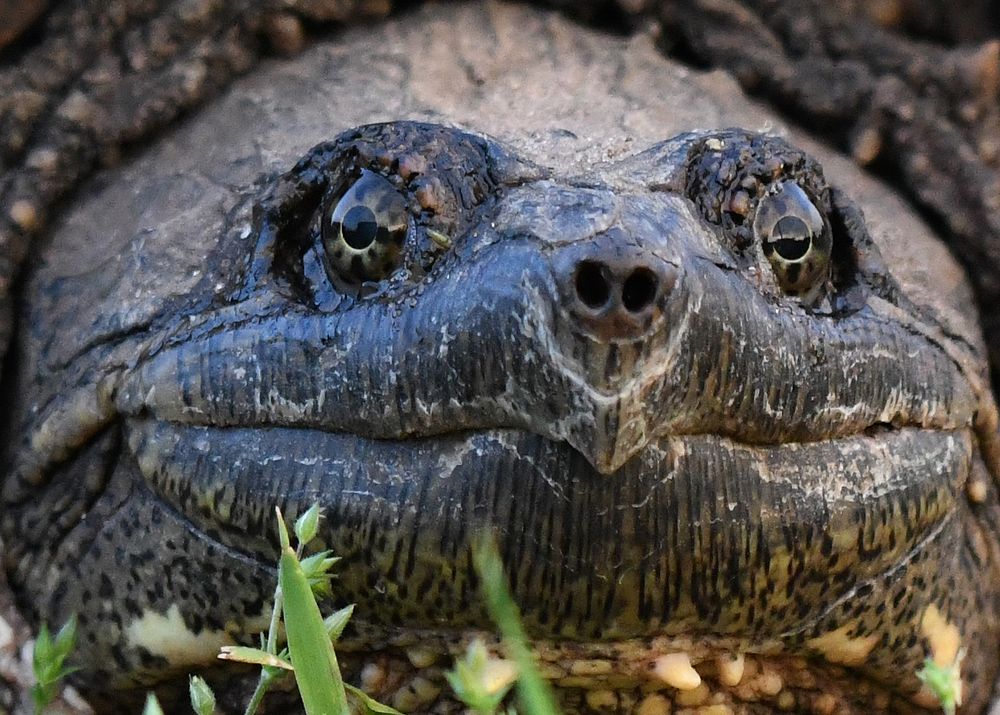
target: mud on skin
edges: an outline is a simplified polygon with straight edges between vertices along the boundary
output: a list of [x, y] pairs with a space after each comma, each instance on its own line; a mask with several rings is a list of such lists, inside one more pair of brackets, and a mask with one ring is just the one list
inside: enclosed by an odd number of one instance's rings
[[[441, 689], [442, 656], [489, 628], [471, 571], [470, 542], [481, 528], [496, 530], [514, 591], [549, 676], [560, 685], [567, 711], [598, 709], [660, 713], [673, 706], [834, 711], [904, 711], [934, 704], [914, 675], [927, 655], [949, 666], [959, 658], [968, 711], [983, 708], [997, 674], [1000, 620], [997, 495], [982, 455], [990, 434], [981, 421], [994, 410], [970, 345], [946, 336], [934, 316], [911, 303], [889, 273], [850, 198], [827, 182], [818, 163], [782, 140], [737, 130], [682, 135], [581, 174], [545, 167], [488, 138], [428, 123], [363, 125], [315, 148], [284, 174], [261, 182], [229, 209], [202, 279], [129, 331], [92, 342], [47, 368], [47, 381], [18, 405], [20, 443], [2, 492], [7, 569], [27, 604], [51, 623], [80, 612], [82, 683], [100, 695], [149, 687], [210, 661], [219, 645], [261, 630], [274, 586], [273, 505], [291, 516], [318, 499], [328, 512], [321, 542], [343, 558], [337, 598], [361, 604], [345, 648], [349, 673], [408, 711], [452, 709]], [[29, 311], [71, 299], [72, 287], [36, 279]], [[48, 341], [41, 326], [23, 348], [27, 366]]]

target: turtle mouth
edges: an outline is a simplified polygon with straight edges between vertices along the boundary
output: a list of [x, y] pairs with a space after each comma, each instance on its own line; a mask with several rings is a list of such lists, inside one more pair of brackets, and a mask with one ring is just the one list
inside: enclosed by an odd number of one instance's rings
[[[361, 641], [369, 649], [391, 630], [462, 633], [491, 628], [480, 602], [471, 563], [472, 544], [482, 529], [496, 533], [512, 589], [531, 637], [580, 649], [661, 638], [660, 652], [679, 639], [733, 649], [812, 659], [824, 667], [865, 666], [866, 675], [898, 684], [900, 671], [914, 674], [925, 656], [925, 643], [909, 637], [931, 600], [901, 597], [914, 576], [934, 570], [952, 535], [958, 475], [967, 474], [972, 447], [969, 433], [909, 428], [810, 443], [755, 447], [714, 435], [670, 436], [653, 441], [608, 479], [571, 446], [524, 430], [494, 429], [410, 439], [376, 439], [306, 428], [268, 427], [208, 427], [132, 418], [127, 421], [127, 442], [146, 483], [192, 528], [265, 565], [274, 557], [273, 506], [293, 514], [317, 500], [326, 510], [321, 542], [344, 559], [337, 582], [337, 600], [363, 604], [355, 618], [373, 633]], [[914, 677], [902, 685], [917, 690]]]

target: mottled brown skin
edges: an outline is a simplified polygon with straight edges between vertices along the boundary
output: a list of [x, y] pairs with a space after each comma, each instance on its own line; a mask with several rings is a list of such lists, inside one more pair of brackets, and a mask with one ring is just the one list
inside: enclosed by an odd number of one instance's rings
[[[962, 669], [969, 713], [984, 710], [998, 665], [996, 426], [980, 341], [960, 274], [929, 233], [892, 195], [819, 148], [823, 168], [792, 142], [706, 127], [763, 124], [768, 118], [717, 76], [693, 74], [659, 59], [648, 43], [612, 41], [520, 9], [474, 6], [446, 23], [434, 12], [354, 35], [248, 80], [194, 122], [80, 200], [57, 229], [26, 284], [12, 466], [4, 485], [7, 566], [26, 603], [53, 622], [81, 610], [83, 681], [91, 687], [144, 685], [207, 662], [222, 637], [246, 638], [259, 626], [273, 587], [271, 506], [293, 514], [316, 497], [329, 509], [323, 540], [345, 558], [339, 598], [360, 603], [347, 664], [374, 691], [419, 711], [452, 707], [400, 667], [416, 643], [437, 652], [459, 648], [468, 634], [488, 628], [469, 570], [469, 544], [476, 527], [496, 527], [528, 628], [568, 709], [709, 705], [743, 708], [908, 712], [927, 702], [913, 674], [926, 654], [948, 660], [952, 632], [967, 650]], [[357, 298], [324, 271], [320, 221], [362, 168], [385, 175], [408, 197], [413, 226], [402, 272]], [[778, 180], [803, 185], [828, 221], [835, 248], [825, 299], [806, 305], [785, 293], [745, 225]], [[639, 268], [656, 276], [656, 290], [639, 304], [592, 307], [575, 278], [586, 261], [601, 266], [613, 297]], [[654, 679], [659, 656], [684, 651], [706, 682], [705, 692], [682, 691]], [[353, 124], [429, 114], [474, 133], [406, 123], [352, 130], [310, 149]], [[746, 680], [726, 686], [716, 657], [746, 652]], [[552, 91], [555, 77], [587, 77], [568, 96]], [[436, 249], [427, 228], [448, 234], [452, 249]], [[433, 685], [442, 667], [424, 665], [419, 674]]]

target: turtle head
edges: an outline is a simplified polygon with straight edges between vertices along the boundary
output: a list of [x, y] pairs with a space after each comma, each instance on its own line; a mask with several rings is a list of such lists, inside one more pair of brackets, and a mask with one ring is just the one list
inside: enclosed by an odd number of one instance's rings
[[[825, 694], [849, 705], [859, 678], [882, 700], [926, 698], [915, 673], [927, 656], [956, 669], [974, 702], [982, 702], [995, 675], [998, 628], [997, 566], [997, 498], [980, 453], [984, 392], [975, 347], [949, 334], [936, 315], [910, 301], [891, 276], [859, 212], [808, 155], [777, 138], [738, 130], [680, 135], [625, 159], [572, 171], [543, 167], [486, 137], [439, 125], [399, 122], [358, 127], [312, 149], [286, 173], [265, 177], [213, 211], [218, 221], [196, 238], [211, 242], [192, 270], [181, 248], [197, 245], [185, 224], [178, 245], [156, 242], [149, 260], [179, 276], [176, 288], [69, 353], [34, 336], [28, 350], [47, 355], [51, 385], [21, 409], [22, 440], [4, 488], [4, 527], [17, 544], [8, 557], [13, 578], [50, 620], [79, 611], [92, 675], [120, 687], [146, 683], [211, 659], [218, 644], [249, 638], [267, 616], [274, 582], [273, 506], [293, 515], [317, 501], [325, 511], [321, 542], [343, 558], [337, 599], [359, 604], [350, 643], [361, 653], [405, 650], [415, 634], [442, 652], [491, 627], [477, 594], [470, 549], [482, 530], [495, 532], [529, 633], [552, 663], [593, 662], [591, 677], [572, 682], [573, 664], [554, 676], [566, 685], [639, 693], [653, 683], [674, 697], [705, 679], [725, 702], [810, 703]], [[67, 321], [72, 285], [40, 278], [35, 290]], [[138, 259], [111, 291], [141, 301], [148, 264]], [[763, 680], [732, 668], [754, 657]], [[685, 681], [663, 657], [686, 657]]]

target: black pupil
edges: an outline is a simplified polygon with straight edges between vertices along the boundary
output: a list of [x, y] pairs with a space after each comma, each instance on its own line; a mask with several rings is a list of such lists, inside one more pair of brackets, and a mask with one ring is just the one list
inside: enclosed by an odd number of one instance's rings
[[811, 245], [811, 234], [807, 225], [803, 220], [795, 216], [784, 216], [774, 226], [771, 238], [771, 244], [780, 257], [788, 261], [796, 261], [805, 256]]
[[377, 235], [378, 225], [375, 215], [366, 205], [356, 205], [347, 211], [342, 220], [341, 230], [344, 239], [349, 246], [356, 250], [363, 250], [372, 244]]

